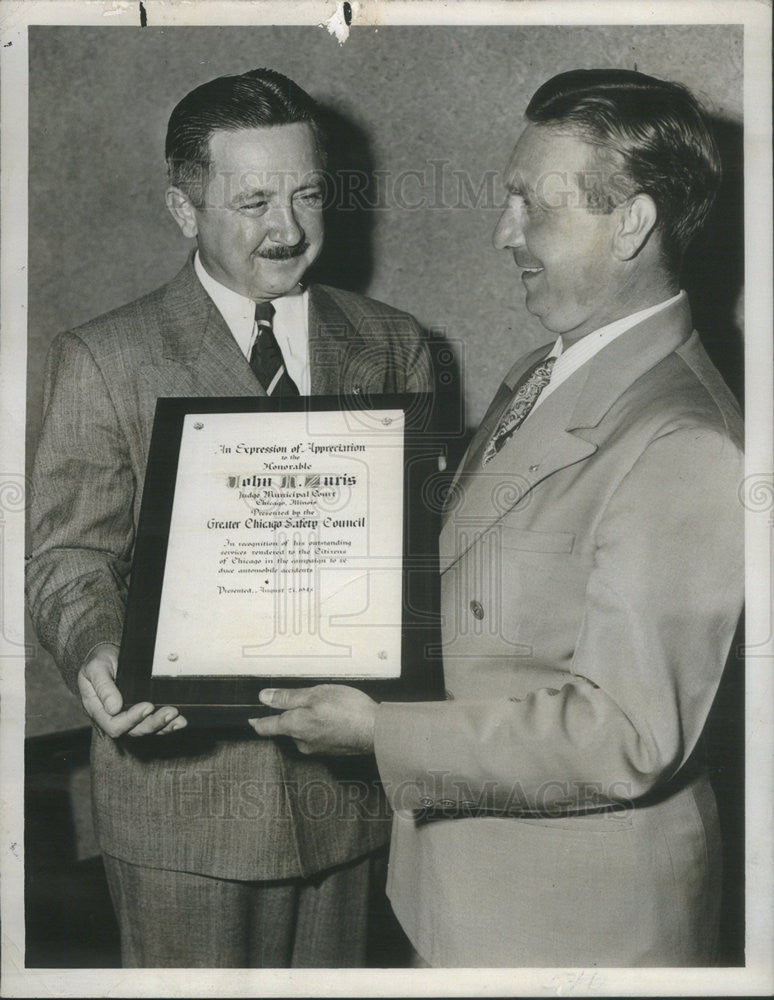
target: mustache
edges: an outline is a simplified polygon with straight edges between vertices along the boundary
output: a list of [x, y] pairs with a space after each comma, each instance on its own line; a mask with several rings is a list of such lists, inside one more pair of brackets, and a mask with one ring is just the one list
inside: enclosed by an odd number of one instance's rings
[[255, 255], [264, 259], [271, 260], [286, 260], [303, 255], [309, 248], [309, 242], [305, 238], [303, 241], [293, 246], [279, 245], [266, 247], [265, 249], [256, 251]]

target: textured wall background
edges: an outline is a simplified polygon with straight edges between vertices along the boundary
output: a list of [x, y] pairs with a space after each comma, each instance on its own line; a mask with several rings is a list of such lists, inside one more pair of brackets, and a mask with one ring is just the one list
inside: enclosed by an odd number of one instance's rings
[[[170, 109], [189, 89], [215, 76], [267, 65], [292, 77], [334, 112], [340, 160], [378, 174], [367, 195], [379, 205], [333, 217], [323, 277], [406, 309], [453, 346], [468, 425], [476, 425], [504, 373], [521, 353], [550, 338], [526, 309], [510, 256], [494, 251], [490, 241], [502, 193], [499, 177], [520, 130], [523, 107], [537, 86], [556, 72], [576, 67], [622, 66], [685, 83], [700, 97], [716, 120], [728, 176], [707, 236], [689, 261], [686, 278], [697, 322], [710, 351], [736, 392], [741, 390], [741, 282], [742, 278], [741, 179], [742, 28], [696, 25], [681, 27], [472, 27], [355, 28], [343, 48], [321, 28], [30, 28], [30, 112], [28, 425], [30, 454], [39, 428], [42, 365], [53, 335], [150, 290], [175, 275], [189, 249], [164, 207], [163, 139]], [[33, 734], [77, 724], [83, 720], [43, 652], [35, 656], [28, 672], [28, 733]]]

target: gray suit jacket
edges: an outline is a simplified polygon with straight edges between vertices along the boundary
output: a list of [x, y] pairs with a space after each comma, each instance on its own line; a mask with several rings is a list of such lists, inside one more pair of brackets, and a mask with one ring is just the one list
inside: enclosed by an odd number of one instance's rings
[[[712, 791], [697, 762], [697, 749], [741, 609], [743, 589], [742, 428], [738, 407], [692, 330], [688, 301], [682, 300], [622, 334], [558, 387], [491, 462], [482, 468], [481, 455], [519, 380], [540, 351], [519, 361], [494, 399], [462, 465], [440, 540], [445, 681], [450, 700], [433, 704], [381, 705], [377, 713], [376, 758], [388, 795], [397, 811], [390, 862], [390, 895], [398, 915], [422, 956], [432, 964], [475, 966], [678, 965], [711, 964], [717, 926], [720, 881], [717, 819]], [[416, 826], [410, 810], [460, 816]]]
[[[220, 314], [196, 278], [191, 259], [172, 282], [145, 297], [59, 336], [51, 347], [46, 380], [43, 424], [35, 465], [31, 510], [32, 550], [27, 569], [28, 604], [41, 641], [54, 655], [69, 686], [75, 691], [77, 673], [92, 648], [101, 641], [119, 642], [156, 398], [164, 396], [221, 396], [264, 394]], [[183, 731], [170, 737], [113, 741], [96, 733], [92, 745], [94, 809], [100, 843], [105, 852], [135, 863], [239, 879], [276, 879], [311, 874], [366, 853], [385, 842], [389, 826], [388, 810], [370, 769], [353, 761], [329, 762], [302, 757], [291, 744], [257, 741], [246, 726], [244, 738]], [[430, 389], [430, 362], [415, 319], [384, 304], [326, 286], [311, 286], [309, 324], [312, 394], [414, 392]]]

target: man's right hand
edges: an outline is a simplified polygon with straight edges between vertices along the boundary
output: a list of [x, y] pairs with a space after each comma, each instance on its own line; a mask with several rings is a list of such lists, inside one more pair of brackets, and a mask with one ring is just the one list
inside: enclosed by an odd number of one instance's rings
[[149, 702], [141, 702], [123, 711], [123, 698], [115, 682], [117, 671], [118, 649], [113, 643], [102, 643], [93, 650], [90, 658], [78, 673], [77, 683], [84, 709], [100, 731], [114, 739], [125, 734], [132, 736], [163, 735], [182, 729], [188, 721], [173, 707], [169, 706], [157, 709]]

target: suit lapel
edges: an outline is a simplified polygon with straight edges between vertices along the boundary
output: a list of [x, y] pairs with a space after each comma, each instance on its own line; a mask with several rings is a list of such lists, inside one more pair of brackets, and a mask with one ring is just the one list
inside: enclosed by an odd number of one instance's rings
[[[179, 396], [181, 392], [180, 364], [186, 367], [189, 377], [184, 393], [192, 395], [265, 395], [265, 391], [256, 378], [220, 313], [196, 277], [192, 257], [163, 293], [161, 305], [163, 316], [161, 325], [162, 361], [155, 372], [162, 392]], [[368, 370], [361, 370], [356, 357], [369, 347], [352, 320], [326, 286], [312, 285], [309, 290], [308, 329], [312, 395], [333, 395], [343, 392], [358, 392], [358, 371], [364, 377], [369, 374], [373, 359], [370, 354], [365, 362]]]
[[480, 466], [480, 459], [486, 445], [497, 426], [513, 396], [516, 387], [522, 377], [534, 363], [545, 356], [549, 349], [549, 345], [544, 345], [530, 354], [519, 360], [507, 374], [488, 409], [480, 426], [472, 440], [466, 456], [474, 466]]
[[[196, 276], [191, 255], [186, 265], [167, 287], [162, 302], [164, 317], [161, 328], [163, 358], [170, 363], [168, 375], [171, 395], [180, 395], [179, 365], [183, 364], [188, 369], [191, 380], [191, 394], [234, 396], [266, 395], [219, 311], [207, 294]], [[163, 378], [164, 372], [160, 365], [159, 372]]]
[[309, 351], [312, 395], [330, 395], [352, 390], [345, 383], [344, 373], [353, 370], [352, 358], [362, 347], [364, 342], [361, 335], [328, 289], [320, 285], [311, 285], [309, 289], [309, 310], [308, 317]]
[[[450, 496], [454, 497], [456, 488], [461, 476], [476, 456], [483, 452], [484, 446], [494, 431], [507, 405], [512, 398], [515, 387], [524, 372], [548, 351], [548, 345], [544, 345], [519, 360], [508, 373], [498, 389], [484, 416], [481, 423], [472, 438], [458, 466], [451, 483]], [[444, 522], [451, 512], [447, 506], [442, 515]]]
[[596, 445], [566, 430], [565, 425], [570, 422], [585, 381], [581, 371], [579, 379], [570, 378], [537, 409], [497, 456], [482, 467], [482, 457], [488, 438], [512, 396], [512, 388], [503, 391], [498, 407], [486, 417], [487, 432], [476, 436], [452, 494], [454, 505], [440, 535], [440, 567], [442, 572], [459, 558], [502, 518], [527, 496], [536, 485], [554, 473], [587, 458], [596, 451]]
[[684, 293], [676, 303], [624, 332], [588, 362], [588, 376], [583, 394], [579, 399], [567, 429], [595, 428], [622, 394], [640, 378], [686, 342], [692, 333], [692, 318], [687, 297]]
[[580, 368], [540, 405], [501, 452], [482, 469], [481, 462], [484, 447], [511, 398], [519, 376], [547, 350], [544, 346], [518, 362], [508, 374], [473, 441], [455, 481], [456, 487], [451, 493], [453, 506], [442, 529], [440, 543], [442, 573], [464, 554], [478, 539], [528, 495], [535, 486], [556, 472], [588, 458], [598, 450], [600, 435], [588, 429], [596, 428], [614, 404], [635, 381], [678, 348], [691, 334], [691, 315], [684, 295], [677, 303], [623, 333]]

